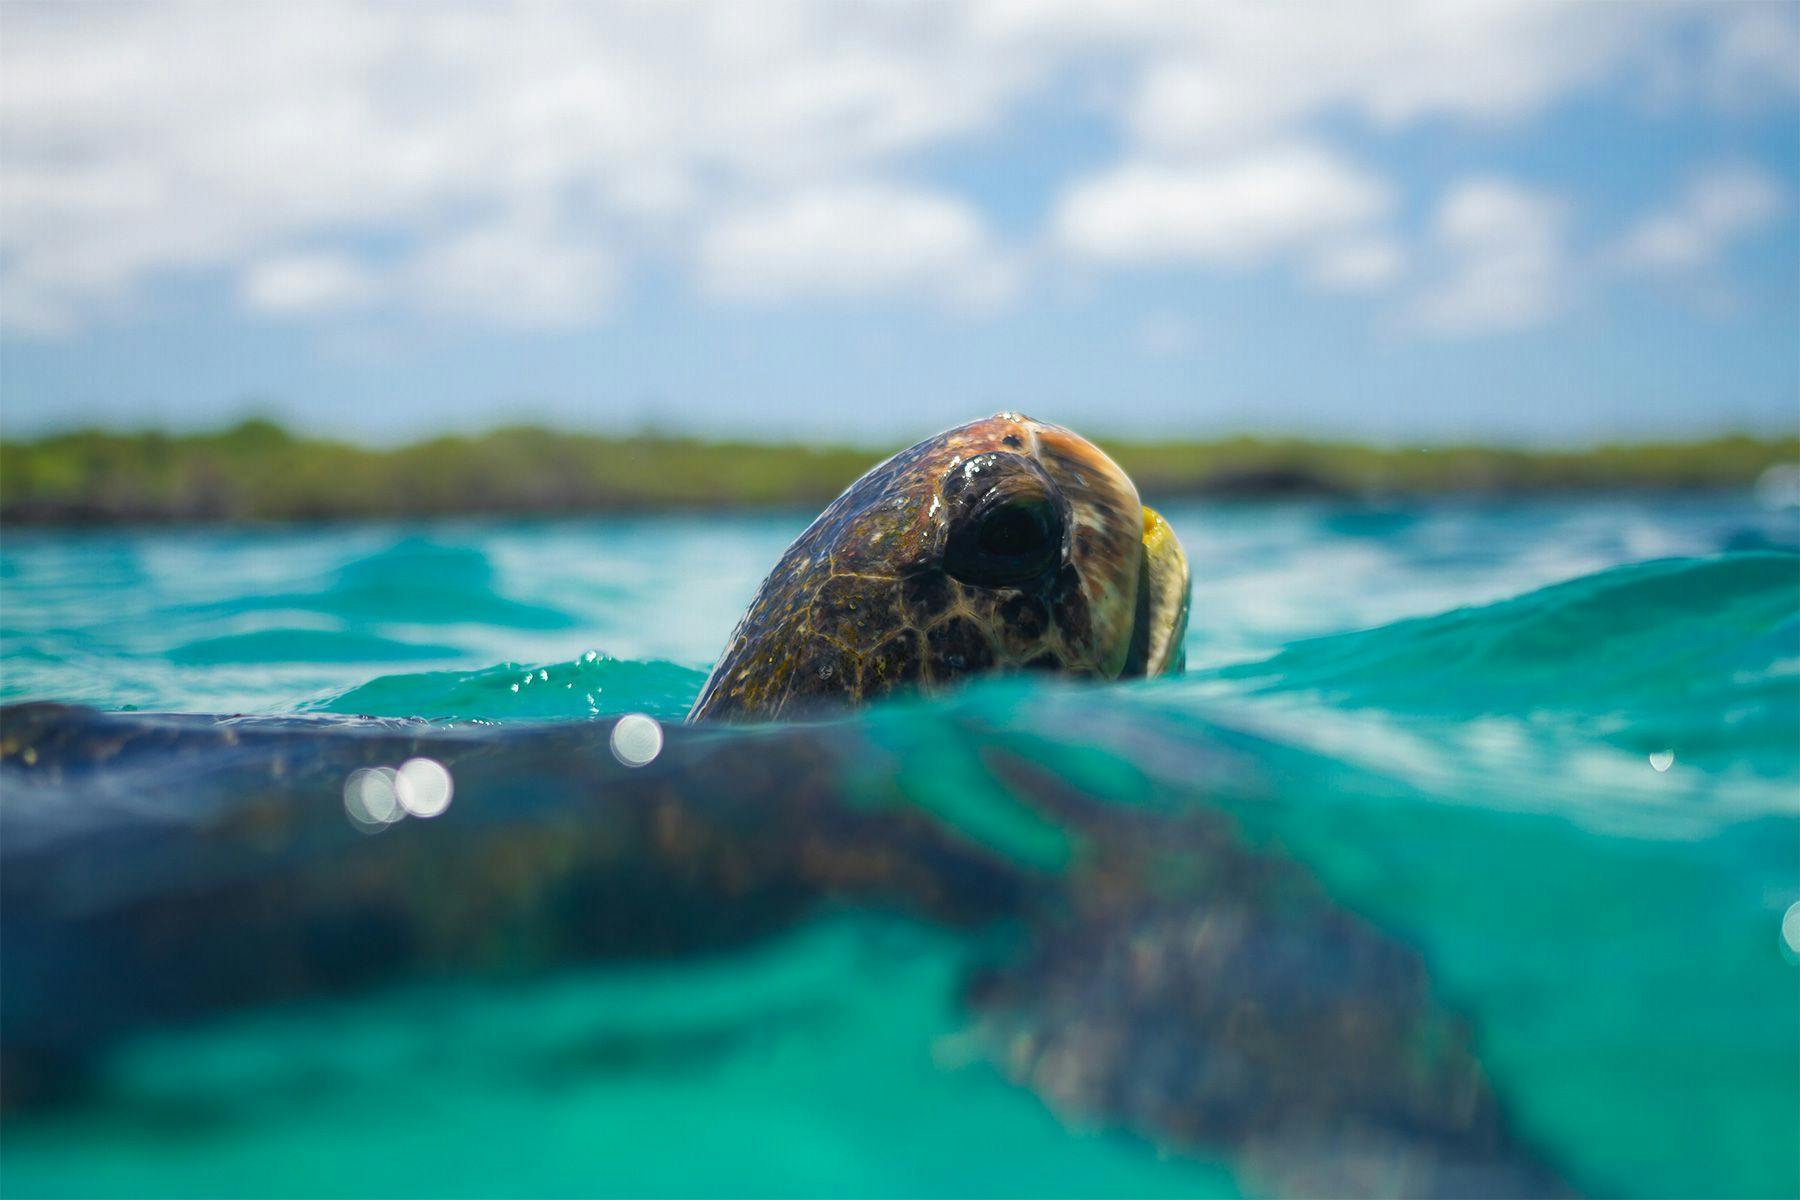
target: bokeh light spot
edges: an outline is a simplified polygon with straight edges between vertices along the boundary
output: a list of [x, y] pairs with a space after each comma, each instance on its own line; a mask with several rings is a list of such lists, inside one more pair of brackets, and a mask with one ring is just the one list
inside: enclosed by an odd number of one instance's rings
[[663, 746], [662, 726], [653, 718], [640, 712], [621, 716], [612, 729], [610, 743], [613, 754], [621, 763], [629, 767], [641, 767], [653, 761], [660, 753]]
[[425, 757], [409, 759], [398, 769], [394, 789], [398, 802], [409, 814], [423, 818], [436, 817], [447, 809], [454, 794], [454, 783], [450, 772], [441, 762]]
[[1754, 490], [1758, 499], [1764, 507], [1773, 510], [1800, 508], [1800, 464], [1780, 463], [1766, 468], [1757, 480]]
[[380, 831], [406, 815], [395, 789], [398, 773], [393, 767], [376, 767], [354, 770], [346, 779], [343, 791], [344, 808], [351, 821], [362, 831], [371, 833]]

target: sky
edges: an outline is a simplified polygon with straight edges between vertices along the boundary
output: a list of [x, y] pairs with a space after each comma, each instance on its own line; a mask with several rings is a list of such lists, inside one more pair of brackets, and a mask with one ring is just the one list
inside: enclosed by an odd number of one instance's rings
[[265, 414], [304, 431], [382, 442], [524, 422], [597, 430], [659, 429], [708, 435], [900, 442], [1002, 408], [1105, 435], [1184, 436], [1254, 432], [1425, 444], [1459, 439], [1570, 445], [1800, 427], [1800, 4], [1402, 3], [911, 3], [38, 5], [0, 4], [0, 433], [16, 438], [81, 425], [198, 429]]

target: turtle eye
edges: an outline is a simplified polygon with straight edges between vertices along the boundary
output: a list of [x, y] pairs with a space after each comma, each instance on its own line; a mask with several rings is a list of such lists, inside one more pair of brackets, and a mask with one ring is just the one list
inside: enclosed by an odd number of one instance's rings
[[990, 513], [981, 524], [977, 537], [981, 548], [986, 554], [997, 559], [1012, 559], [1035, 554], [1050, 543], [1043, 504], [1009, 503]]
[[1038, 494], [991, 496], [953, 530], [946, 549], [945, 569], [954, 577], [977, 586], [1002, 586], [1018, 584], [1046, 573], [1060, 558], [1062, 532], [1060, 514], [1051, 498]]

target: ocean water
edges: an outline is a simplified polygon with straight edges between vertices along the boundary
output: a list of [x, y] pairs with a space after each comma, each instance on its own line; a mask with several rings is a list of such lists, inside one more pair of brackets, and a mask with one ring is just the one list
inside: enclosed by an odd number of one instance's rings
[[[1195, 574], [1185, 678], [1102, 688], [998, 679], [935, 701], [896, 702], [814, 728], [671, 736], [666, 760], [750, 762], [831, 746], [845, 794], [873, 788], [978, 846], [1050, 877], [1067, 869], [1081, 833], [1015, 781], [1022, 761], [1095, 805], [1167, 819], [1206, 815], [1424, 965], [1433, 1006], [1461, 1027], [1515, 1139], [1549, 1174], [1582, 1192], [1641, 1195], [1800, 1194], [1800, 514], [1742, 495], [1439, 502], [1378, 508], [1313, 502], [1168, 506]], [[758, 936], [695, 952], [552, 963], [553, 969], [387, 981], [354, 994], [282, 1001], [135, 1032], [107, 1048], [79, 1099], [6, 1116], [0, 1185], [5, 1195], [980, 1194], [1226, 1195], [1307, 1188], [1268, 1164], [1306, 1151], [1179, 1136], [1135, 1101], [1083, 1106], [1043, 1071], [1020, 1073], [980, 1035], [969, 980], [992, 935], [867, 903], [829, 903]], [[416, 718], [488, 736], [643, 713], [676, 724], [763, 574], [810, 513], [222, 529], [8, 531], [0, 548], [0, 700], [55, 700], [120, 711], [301, 714]], [[1329, 987], [1330, 961], [1301, 956], [1284, 988]], [[779, 785], [749, 773], [738, 800], [777, 802]]]

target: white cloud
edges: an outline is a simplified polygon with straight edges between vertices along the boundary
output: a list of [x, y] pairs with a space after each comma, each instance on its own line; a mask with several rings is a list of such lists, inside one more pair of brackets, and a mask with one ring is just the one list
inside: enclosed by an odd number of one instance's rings
[[1730, 307], [1733, 295], [1718, 276], [1723, 254], [1732, 242], [1768, 225], [1782, 208], [1781, 191], [1771, 178], [1752, 167], [1736, 163], [1695, 176], [1671, 205], [1644, 218], [1617, 240], [1581, 249], [1571, 246], [1568, 234], [1569, 202], [1555, 194], [1499, 178], [1469, 179], [1451, 189], [1441, 201], [1422, 249], [1426, 279], [1410, 307], [1413, 326], [1439, 335], [1465, 335], [1522, 329], [1556, 316], [1608, 279], [1623, 275], [1653, 275], [1690, 284], [1693, 298], [1706, 308]]
[[1075, 185], [1060, 201], [1053, 221], [1059, 244], [1078, 257], [1105, 263], [1152, 264], [1187, 262], [1245, 266], [1346, 230], [1362, 228], [1383, 215], [1392, 202], [1384, 182], [1317, 146], [1295, 145], [1190, 166], [1132, 162]]
[[1412, 304], [1417, 326], [1440, 335], [1460, 335], [1517, 330], [1540, 322], [1560, 310], [1569, 300], [1573, 284], [1565, 242], [1565, 205], [1553, 195], [1502, 178], [1464, 180], [1447, 194], [1435, 215], [1428, 243], [1436, 262], [1433, 276]]
[[1741, 109], [1769, 101], [1791, 105], [1795, 95], [1800, 94], [1800, 8], [1790, 3], [1741, 3], [1717, 6], [1723, 10], [1703, 33], [1704, 42], [1698, 58], [1701, 87], [1712, 100], [1729, 108]]
[[1162, 32], [1158, 54], [1132, 91], [1131, 122], [1143, 142], [1166, 150], [1193, 151], [1249, 142], [1323, 111], [1347, 111], [1379, 126], [1393, 127], [1435, 115], [1485, 123], [1529, 115], [1561, 96], [1603, 78], [1675, 21], [1677, 12], [1629, 6], [1411, 1], [1338, 5], [1185, 5]]
[[244, 300], [253, 309], [270, 314], [298, 314], [364, 304], [375, 296], [378, 284], [372, 274], [356, 259], [341, 253], [287, 254], [255, 262], [245, 273], [241, 289]]
[[[1321, 142], [1325, 118], [1388, 130], [1427, 120], [1486, 123], [1521, 119], [1629, 72], [1664, 79], [1679, 103], [1790, 103], [1800, 84], [1794, 9], [1725, 6], [1395, 2], [1373, 6], [978, 0], [962, 5], [848, 6], [830, 1], [400, 6], [323, 1], [304, 5], [7, 5], [0, 17], [0, 314], [9, 332], [70, 330], [128, 314], [162, 281], [183, 273], [235, 278], [242, 303], [264, 314], [319, 317], [355, 304], [399, 307], [474, 322], [570, 323], [596, 320], [645, 259], [688, 264], [712, 292], [862, 295], [896, 291], [939, 299], [1002, 295], [1015, 258], [967, 198], [925, 190], [914, 172], [923, 154], [1025, 120], [1036, 100], [1075, 81], [1121, 139], [1120, 160], [1062, 196], [1054, 241], [1094, 262], [1289, 263], [1322, 287], [1378, 287], [1399, 268], [1374, 250], [1388, 186]], [[823, 197], [850, 179], [882, 195], [891, 217], [906, 209], [911, 251], [880, 246], [876, 230], [829, 263], [807, 247], [833, 245]]]
[[1644, 218], [1620, 239], [1608, 256], [1610, 262], [1625, 270], [1676, 274], [1700, 272], [1715, 268], [1730, 242], [1768, 224], [1781, 209], [1781, 190], [1764, 172], [1746, 165], [1721, 166], [1692, 180], [1682, 195], [1668, 208]]
[[709, 292], [726, 298], [770, 300], [809, 295], [851, 297], [890, 292], [921, 292], [961, 304], [980, 304], [1000, 297], [1011, 275], [992, 246], [981, 220], [971, 207], [945, 196], [921, 190], [866, 184], [837, 185], [807, 189], [722, 217], [705, 234], [698, 249], [701, 280]]
[[[294, 246], [333, 256], [339, 296], [486, 321], [583, 321], [602, 310], [628, 255], [678, 257], [697, 232], [750, 198], [800, 192], [850, 172], [876, 176], [897, 157], [992, 122], [1035, 67], [973, 37], [955, 10], [845, 9], [815, 3], [420, 7], [341, 4], [248, 7], [201, 5], [8, 7], [0, 47], [0, 286], [9, 330], [74, 328], [121, 309], [169, 272], [226, 270], [240, 276], [242, 301], [265, 312], [314, 313], [327, 309], [327, 282], [298, 280]], [[387, 249], [350, 265], [371, 242]]]
[[1395, 238], [1379, 235], [1364, 235], [1324, 245], [1307, 265], [1308, 278], [1316, 287], [1336, 291], [1373, 291], [1390, 285], [1406, 271], [1407, 253]]
[[404, 281], [416, 307], [452, 316], [481, 319], [498, 326], [555, 327], [579, 324], [599, 317], [610, 303], [618, 280], [614, 260], [606, 248], [536, 218], [514, 217], [464, 229], [449, 237], [431, 241], [405, 268]]
[[414, 252], [376, 270], [356, 258], [337, 252], [280, 254], [254, 262], [242, 275], [239, 293], [248, 308], [268, 316], [291, 317], [361, 308], [382, 302], [402, 304], [419, 311], [513, 328], [556, 328], [590, 321], [602, 315], [613, 298], [619, 272], [606, 249], [535, 220], [492, 221], [427, 241]]

